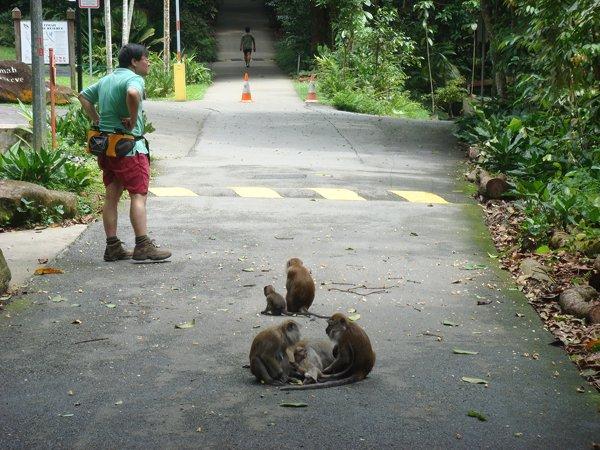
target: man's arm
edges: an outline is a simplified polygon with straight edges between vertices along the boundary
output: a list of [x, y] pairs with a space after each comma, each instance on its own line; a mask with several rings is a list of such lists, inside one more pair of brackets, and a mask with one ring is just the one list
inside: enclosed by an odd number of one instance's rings
[[254, 37], [252, 35], [253, 51], [254, 52], [256, 52], [256, 46]]
[[242, 36], [240, 43], [240, 51], [242, 51], [243, 39], [243, 38]]
[[137, 89], [133, 87], [129, 87], [127, 90], [126, 102], [129, 112], [129, 117], [123, 120], [123, 124], [128, 130], [132, 130], [136, 125], [141, 97], [140, 93]]
[[97, 111], [93, 103], [91, 102], [85, 97], [81, 93], [77, 96], [84, 110], [87, 115], [91, 120], [93, 124], [97, 126], [99, 123], [99, 116]]

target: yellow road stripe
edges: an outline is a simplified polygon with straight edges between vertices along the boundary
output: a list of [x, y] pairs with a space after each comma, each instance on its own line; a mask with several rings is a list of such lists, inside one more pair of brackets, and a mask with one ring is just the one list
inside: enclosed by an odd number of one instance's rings
[[271, 189], [262, 187], [229, 187], [233, 190], [241, 197], [262, 198], [284, 198], [275, 191]]
[[322, 188], [311, 188], [311, 190], [322, 196], [324, 198], [330, 200], [360, 201], [366, 201], [366, 200], [354, 192], [348, 189]]
[[449, 204], [446, 200], [439, 196], [434, 194], [422, 191], [403, 191], [391, 190], [390, 192], [403, 198], [411, 202], [419, 203], [442, 204]]
[[148, 190], [153, 194], [159, 197], [197, 197], [198, 195], [192, 191], [188, 189], [179, 187], [153, 187]]

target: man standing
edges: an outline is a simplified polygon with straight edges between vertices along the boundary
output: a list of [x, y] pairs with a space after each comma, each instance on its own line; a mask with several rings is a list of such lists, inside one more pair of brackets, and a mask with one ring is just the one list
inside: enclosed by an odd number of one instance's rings
[[[146, 204], [150, 173], [149, 162], [149, 152], [144, 139], [138, 139], [135, 143], [133, 150], [123, 157], [111, 157], [104, 155], [98, 157], [98, 163], [103, 172], [103, 177], [106, 193], [103, 211], [103, 221], [107, 244], [104, 256], [104, 261], [113, 261], [129, 259], [140, 260], [162, 260], [171, 256], [171, 252], [160, 248], [147, 235], [147, 225]], [[119, 51], [119, 66], [116, 70], [85, 89], [78, 95], [83, 108], [92, 121], [103, 132], [112, 133], [125, 130], [136, 136], [142, 136], [144, 131], [142, 100], [144, 96], [144, 81], [142, 77], [146, 76], [149, 70], [148, 51], [144, 46], [137, 44], [127, 44]], [[124, 248], [117, 235], [118, 203], [125, 188], [129, 193], [131, 202], [130, 207], [130, 219], [135, 235], [135, 247], [133, 252]], [[99, 106], [100, 116], [96, 109], [95, 104]]]
[[255, 41], [254, 37], [250, 33], [250, 27], [245, 27], [245, 34], [242, 36], [240, 46], [240, 51], [243, 51], [246, 68], [250, 67], [251, 53], [256, 52], [256, 48]]

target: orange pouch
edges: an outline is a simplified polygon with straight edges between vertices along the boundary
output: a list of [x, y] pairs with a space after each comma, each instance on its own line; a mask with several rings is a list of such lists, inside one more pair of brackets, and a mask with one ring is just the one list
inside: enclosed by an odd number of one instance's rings
[[97, 156], [120, 157], [124, 156], [131, 152], [135, 146], [136, 138], [132, 135], [117, 133], [112, 133], [102, 132], [95, 129], [88, 130], [88, 152]]

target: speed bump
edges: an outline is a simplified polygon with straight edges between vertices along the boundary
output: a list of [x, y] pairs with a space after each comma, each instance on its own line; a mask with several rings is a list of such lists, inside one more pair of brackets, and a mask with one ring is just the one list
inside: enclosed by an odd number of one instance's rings
[[390, 192], [396, 195], [405, 199], [410, 202], [418, 203], [439, 204], [448, 204], [449, 202], [437, 195], [432, 193], [421, 191], [408, 191], [390, 190]]

